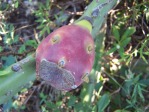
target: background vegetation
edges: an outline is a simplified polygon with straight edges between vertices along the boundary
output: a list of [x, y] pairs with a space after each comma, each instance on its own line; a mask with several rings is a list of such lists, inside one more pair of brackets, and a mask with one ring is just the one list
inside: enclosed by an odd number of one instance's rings
[[[106, 21], [99, 33], [95, 38], [96, 56], [94, 67], [90, 75], [96, 77], [96, 81], [90, 77], [90, 83], [85, 83], [75, 90], [65, 93], [56, 90], [40, 81], [37, 80], [30, 84], [26, 87], [9, 101], [7, 103], [0, 106], [0, 112], [65, 112], [149, 112], [149, 2], [146, 0], [122, 0], [116, 7], [109, 12]], [[85, 8], [91, 1], [89, 0], [62, 0], [58, 1], [54, 0], [1, 0], [0, 3], [0, 70], [2, 71], [12, 64], [22, 59], [31, 53], [34, 52], [41, 40], [54, 30], [64, 25], [70, 24], [81, 16]]]

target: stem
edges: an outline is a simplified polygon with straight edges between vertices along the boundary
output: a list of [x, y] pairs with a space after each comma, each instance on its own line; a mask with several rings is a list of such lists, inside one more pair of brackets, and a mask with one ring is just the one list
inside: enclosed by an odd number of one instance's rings
[[104, 22], [105, 22], [106, 18], [107, 15], [110, 10], [117, 4], [118, 0], [93, 0], [89, 5], [82, 16], [75, 22], [77, 22], [81, 20], [86, 18], [87, 17], [91, 18], [89, 19], [92, 20], [92, 27], [93, 27], [92, 31], [91, 35], [92, 33], [93, 38], [95, 38], [101, 27]]
[[82, 19], [84, 20], [79, 21], [76, 23], [75, 24], [80, 26], [86, 29], [91, 33], [92, 31], [92, 25], [89, 21]]
[[[98, 36], [98, 40], [101, 40], [99, 41], [98, 41], [98, 45], [103, 45], [102, 44], [104, 36], [105, 38], [104, 34], [106, 33], [102, 32], [99, 32], [99, 29], [100, 31], [102, 25], [105, 21], [106, 16], [111, 9], [117, 4], [117, 0], [110, 0], [112, 2], [110, 2], [102, 7], [100, 7], [101, 5], [106, 3], [108, 0], [104, 1], [106, 0], [100, 0], [98, 3], [97, 0], [93, 0], [93, 1], [88, 7], [84, 14], [76, 21], [76, 23], [81, 20], [86, 18], [86, 17], [90, 18], [90, 19], [92, 22], [92, 33], [91, 33], [94, 39]], [[92, 79], [90, 83], [86, 85], [85, 83], [84, 85], [85, 89], [83, 101], [86, 102], [90, 104], [91, 102], [92, 96], [93, 98], [93, 93], [95, 86], [97, 78], [96, 80], [96, 73], [94, 69], [97, 67], [97, 65], [93, 70], [90, 76], [90, 79]], [[97, 15], [95, 18], [94, 11], [98, 11]], [[102, 46], [99, 46], [98, 49], [98, 50], [102, 49]], [[101, 67], [99, 66], [98, 66], [98, 71]], [[99, 8], [99, 10], [96, 10], [96, 8]], [[95, 61], [101, 61], [99, 60], [101, 59], [97, 60]]]
[[[33, 55], [31, 55], [26, 58], [15, 64], [14, 64], [5, 70], [5, 71], [9, 71], [8, 73], [2, 76], [0, 76], [0, 104], [6, 103], [9, 99], [10, 99], [17, 93], [24, 88], [26, 88], [27, 84], [28, 86], [30, 82], [35, 80], [35, 59]], [[18, 64], [22, 67], [21, 68], [20, 70], [16, 72], [12, 70], [12, 66], [16, 65], [17, 64]]]

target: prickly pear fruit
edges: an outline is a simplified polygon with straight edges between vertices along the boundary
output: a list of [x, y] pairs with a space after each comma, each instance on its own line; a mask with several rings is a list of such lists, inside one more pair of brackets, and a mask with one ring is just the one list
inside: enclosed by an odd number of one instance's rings
[[56, 30], [45, 38], [40, 44], [37, 49], [36, 52], [36, 68], [37, 76], [44, 80], [52, 86], [57, 89], [60, 90], [68, 91], [77, 88], [79, 85], [83, 83], [83, 79], [87, 76], [88, 76], [92, 68], [94, 61], [94, 53], [95, 55], [94, 46], [94, 42], [91, 35], [88, 30], [78, 25], [66, 25]]

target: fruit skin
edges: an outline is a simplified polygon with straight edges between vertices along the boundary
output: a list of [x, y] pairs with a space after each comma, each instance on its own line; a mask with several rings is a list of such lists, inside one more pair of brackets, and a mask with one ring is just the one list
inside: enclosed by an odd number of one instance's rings
[[[94, 61], [94, 57], [95, 53], [94, 48], [94, 42], [91, 35], [88, 30], [78, 25], [66, 25], [56, 30], [45, 38], [40, 44], [37, 49], [36, 52], [36, 68], [37, 76], [38, 76], [57, 89], [67, 91], [74, 89], [84, 82], [82, 79], [84, 76], [89, 74], [92, 68]], [[51, 62], [57, 64], [57, 68], [51, 72], [47, 70], [47, 71], [42, 69], [43, 72], [40, 72], [41, 68], [43, 68], [42, 64], [41, 64], [43, 60], [48, 63], [49, 62]], [[67, 75], [61, 76], [62, 74], [55, 71], [58, 69], [65, 70], [71, 74], [72, 76], [70, 81], [67, 77]], [[71, 85], [69, 87], [69, 83], [71, 83], [72, 79], [74, 79], [74, 85], [70, 84]], [[65, 82], [65, 84], [68, 84], [68, 87], [63, 87], [63, 82]], [[48, 78], [42, 76], [46, 74]], [[62, 87], [58, 87], [57, 85], [60, 85], [60, 83]], [[50, 63], [47, 67], [46, 65], [47, 68], [50, 67]], [[56, 65], [53, 64], [51, 68]], [[55, 75], [59, 76], [58, 77], [53, 76]], [[59, 63], [63, 62], [63, 64]], [[48, 77], [48, 73], [50, 74]], [[47, 79], [49, 78], [50, 80]]]

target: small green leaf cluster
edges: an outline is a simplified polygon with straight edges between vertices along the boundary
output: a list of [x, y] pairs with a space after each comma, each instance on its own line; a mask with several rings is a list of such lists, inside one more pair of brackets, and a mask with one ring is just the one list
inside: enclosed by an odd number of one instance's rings
[[50, 1], [51, 0], [46, 0], [46, 3], [45, 4], [41, 3], [38, 4], [38, 10], [36, 10], [33, 12], [37, 18], [36, 22], [39, 24], [37, 28], [37, 29], [41, 30], [40, 31], [39, 37], [43, 36], [43, 34], [48, 33], [49, 35], [50, 31], [51, 21], [50, 16], [50, 12], [52, 4]]
[[19, 54], [18, 55], [23, 53], [27, 51], [28, 47], [33, 48], [37, 48], [37, 44], [38, 45], [36, 41], [37, 40], [28, 40], [23, 43], [23, 45], [20, 41], [20, 39], [19, 35], [16, 34], [15, 31], [14, 25], [9, 23], [3, 22], [1, 22], [0, 25], [0, 37], [2, 45], [1, 43], [0, 48], [0, 53], [8, 51], [13, 52], [9, 54], [11, 55], [5, 56], [5, 55], [1, 57], [0, 58], [1, 60], [5, 62], [6, 63], [4, 63], [2, 68], [4, 69], [4, 68], [9, 66], [16, 62], [17, 60], [16, 56], [13, 56], [13, 54], [17, 53], [15, 54]]
[[15, 35], [15, 29], [13, 25], [14, 24], [5, 23], [6, 22], [1, 22], [0, 25], [1, 26], [0, 29], [0, 33], [1, 41], [3, 37], [3, 43], [7, 46], [17, 43], [19, 40], [19, 36], [17, 35]]
[[[149, 60], [149, 41], [148, 30], [146, 30], [146, 28], [148, 29], [148, 16], [147, 12], [148, 8], [148, 2], [144, 2], [140, 3], [136, 0], [137, 1], [133, 4], [132, 5], [132, 1], [127, 1], [127, 7], [122, 7], [126, 10], [116, 11], [115, 16], [116, 19], [113, 23], [110, 30], [111, 34], [105, 42], [106, 43], [105, 48], [101, 53], [102, 57], [101, 64], [103, 69], [101, 74], [105, 77], [108, 77], [109, 82], [108, 80], [106, 84], [103, 85], [107, 88], [106, 89], [102, 88], [104, 92], [109, 91], [111, 96], [110, 103], [108, 106], [112, 112], [148, 112], [149, 110], [147, 102], [148, 87], [149, 79], [148, 69], [149, 63], [148, 58]], [[122, 6], [123, 2], [120, 2], [121, 7]]]
[[21, 46], [18, 51], [19, 54], [20, 52], [20, 54], [26, 51], [28, 46], [29, 46], [36, 49], [38, 45], [36, 41], [37, 40], [28, 40], [22, 45]]
[[126, 74], [126, 78], [124, 83], [123, 86], [122, 90], [122, 94], [124, 97], [128, 97], [130, 98], [126, 100], [129, 105], [125, 107], [127, 108], [125, 109], [130, 108], [139, 109], [137, 103], [139, 102], [137, 101], [144, 102], [145, 102], [145, 99], [143, 95], [144, 92], [148, 92], [144, 89], [148, 86], [146, 85], [142, 82], [144, 80], [142, 79], [141, 78], [142, 74], [135, 75], [135, 74], [131, 72], [133, 71], [128, 70], [129, 71], [124, 74]]
[[115, 42], [113, 43], [114, 47], [110, 50], [110, 54], [112, 50], [112, 52], [118, 51], [119, 54], [121, 58], [125, 58], [126, 54], [125, 53], [125, 47], [131, 42], [131, 38], [132, 34], [134, 34], [136, 30], [135, 27], [128, 27], [121, 36], [120, 33], [119, 29], [121, 29], [117, 26], [114, 26], [113, 24], [112, 31], [113, 35], [115, 39]]
[[[4, 51], [10, 50], [14, 49], [11, 47], [16, 44], [19, 40], [19, 36], [17, 35], [15, 35], [15, 31], [14, 31], [15, 29], [13, 25], [8, 23], [2, 22], [0, 24], [1, 28], [0, 26], [0, 39], [2, 43], [0, 46], [0, 53], [2, 53]], [[3, 62], [4, 61], [6, 62], [4, 63], [2, 68], [0, 68], [1, 69], [5, 69], [3, 68], [7, 67], [16, 62], [16, 60], [15, 56], [11, 55], [7, 56], [3, 56], [0, 58]]]
[[1, 0], [0, 3], [1, 4], [0, 7], [0, 11], [7, 11], [10, 10], [8, 11], [13, 10], [17, 8], [18, 8], [18, 7], [20, 3], [20, 1], [18, 0], [8, 0], [10, 1]]

